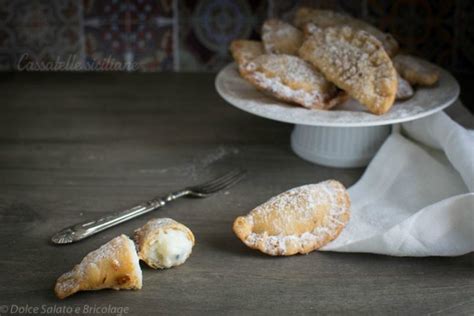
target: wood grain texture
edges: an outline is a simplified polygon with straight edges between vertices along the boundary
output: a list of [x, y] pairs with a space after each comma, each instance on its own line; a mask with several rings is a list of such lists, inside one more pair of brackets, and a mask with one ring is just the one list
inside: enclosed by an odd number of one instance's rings
[[[246, 248], [230, 231], [233, 219], [274, 195], [294, 186], [335, 178], [350, 187], [361, 175], [364, 169], [336, 169], [317, 166], [297, 158], [291, 151], [289, 144], [290, 125], [255, 117], [228, 106], [218, 96], [213, 87], [213, 75], [193, 74], [122, 74], [108, 73], [86, 74], [17, 73], [0, 75], [0, 230], [0, 305], [57, 304], [61, 306], [103, 305], [127, 306], [129, 315], [214, 313], [223, 314], [343, 313], [384, 314], [474, 314], [474, 254], [451, 258], [397, 258], [366, 254], [315, 253], [287, 258], [271, 258]], [[144, 284], [142, 291], [80, 293], [62, 302], [55, 298], [52, 290], [56, 278], [79, 262], [85, 254], [121, 233], [131, 234], [133, 230], [155, 216], [171, 217], [189, 226], [195, 234], [197, 242], [192, 255], [185, 265], [165, 271], [155, 271], [143, 266]], [[245, 166], [249, 171], [248, 177], [236, 187], [203, 200], [179, 200], [158, 211], [109, 230], [85, 241], [67, 246], [53, 246], [48, 240], [59, 228], [122, 208], [217, 174], [235, 166]], [[474, 127], [473, 117], [462, 107], [452, 107], [447, 112], [466, 126]]]

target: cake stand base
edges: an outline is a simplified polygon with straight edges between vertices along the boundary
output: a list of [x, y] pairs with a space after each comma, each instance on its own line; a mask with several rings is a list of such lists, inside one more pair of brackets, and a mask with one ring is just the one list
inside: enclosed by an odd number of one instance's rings
[[299, 125], [296, 124], [291, 136], [291, 146], [294, 152], [302, 158], [311, 162], [326, 166], [343, 168], [358, 167], [362, 167], [367, 165], [387, 138], [391, 131], [391, 125], [360, 127], [332, 127]]

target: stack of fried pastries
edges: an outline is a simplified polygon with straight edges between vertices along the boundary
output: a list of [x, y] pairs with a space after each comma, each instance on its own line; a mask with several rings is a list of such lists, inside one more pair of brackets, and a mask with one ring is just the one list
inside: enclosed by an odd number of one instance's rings
[[407, 100], [415, 94], [414, 86], [434, 86], [439, 79], [438, 69], [429, 63], [414, 56], [398, 53], [398, 44], [394, 37], [365, 22], [344, 14], [331, 11], [302, 7], [297, 10], [292, 24], [276, 19], [269, 19], [262, 25], [261, 41], [238, 39], [231, 42], [230, 49], [242, 77], [251, 83], [258, 89], [278, 99], [311, 109], [328, 110], [344, 102], [349, 96], [366, 107], [369, 112], [380, 115], [389, 111], [396, 100]]

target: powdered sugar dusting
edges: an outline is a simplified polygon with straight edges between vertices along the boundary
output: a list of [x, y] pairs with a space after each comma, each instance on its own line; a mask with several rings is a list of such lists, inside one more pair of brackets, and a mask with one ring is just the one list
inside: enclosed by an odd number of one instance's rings
[[262, 55], [245, 66], [245, 75], [250, 77], [263, 89], [309, 108], [314, 107], [323, 108], [327, 100], [336, 95], [337, 88], [329, 82], [312, 66], [308, 63], [297, 57], [286, 55]]
[[323, 102], [321, 93], [317, 92], [319, 91], [307, 92], [302, 89], [294, 90], [287, 86], [282, 83], [280, 78], [277, 77], [269, 78], [264, 74], [260, 72], [255, 72], [254, 75], [256, 80], [265, 88], [274, 93], [277, 93], [291, 100], [296, 100], [300, 103], [306, 107], [311, 108], [315, 104], [319, 104]]
[[263, 55], [257, 58], [246, 66], [246, 70], [250, 71], [260, 68], [274, 75], [280, 75], [289, 83], [301, 84], [306, 83], [309, 87], [314, 86], [320, 86], [324, 89], [329, 89], [332, 85], [320, 74], [308, 63], [298, 57], [286, 55], [271, 55]]
[[[138, 258], [133, 241], [131, 241], [126, 235], [120, 235], [102, 246], [86, 255], [83, 259], [80, 264], [76, 265], [73, 270], [66, 273], [61, 276], [56, 283], [55, 290], [58, 294], [62, 293], [68, 296], [80, 290], [81, 282], [87, 281], [87, 275], [91, 270], [93, 271], [100, 268], [101, 262], [107, 260], [114, 264], [117, 270], [122, 262], [117, 258], [124, 257], [130, 258], [134, 271], [129, 271], [134, 274], [132, 279], [137, 281], [136, 287], [141, 288], [142, 276]], [[130, 256], [124, 255], [126, 253]]]
[[377, 28], [361, 20], [359, 20], [351, 16], [337, 12], [329, 10], [314, 9], [303, 7], [296, 11], [294, 23], [298, 28], [304, 28], [306, 24], [313, 23], [319, 27], [324, 28], [338, 26], [347, 26], [370, 33], [371, 35], [376, 37], [383, 45], [388, 54], [392, 57], [398, 50], [398, 44], [391, 34], [383, 32]]
[[397, 89], [396, 98], [400, 100], [404, 100], [409, 98], [413, 96], [414, 92], [412, 87], [409, 82], [404, 79], [399, 75], [397, 75], [398, 77], [398, 85]]
[[147, 225], [150, 225], [150, 229], [154, 230], [166, 226], [173, 224], [177, 224], [178, 222], [170, 218], [155, 218], [157, 219], [153, 219], [147, 222]]
[[314, 65], [332, 82], [365, 105], [373, 112], [379, 114], [385, 113], [391, 106], [395, 97], [397, 85], [396, 72], [389, 57], [385, 52], [380, 42], [366, 32], [355, 30], [349, 27], [333, 27], [313, 32], [311, 36], [307, 39], [299, 51], [300, 56]]
[[274, 255], [285, 255], [289, 245], [303, 249], [316, 249], [337, 236], [341, 227], [345, 225], [347, 217], [349, 205], [346, 191], [341, 184], [332, 180], [320, 183], [302, 186], [292, 189], [272, 198], [268, 201], [251, 211], [245, 218], [248, 224], [252, 226], [253, 230], [243, 242], [252, 247], [260, 245], [263, 252]]

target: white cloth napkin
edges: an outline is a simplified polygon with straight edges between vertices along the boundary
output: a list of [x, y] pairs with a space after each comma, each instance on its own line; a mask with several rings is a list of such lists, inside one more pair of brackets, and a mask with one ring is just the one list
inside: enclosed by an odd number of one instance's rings
[[361, 179], [349, 189], [351, 200], [351, 219], [339, 237], [320, 250], [344, 252], [363, 252], [399, 256], [456, 256], [474, 251], [474, 132], [465, 129], [450, 119], [443, 111], [434, 115], [418, 120], [402, 124], [405, 136], [396, 128], [380, 149], [367, 168]]

